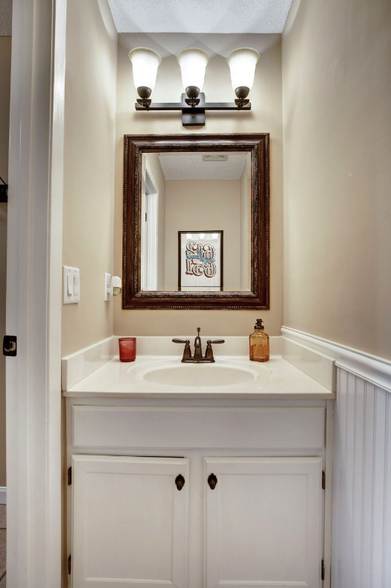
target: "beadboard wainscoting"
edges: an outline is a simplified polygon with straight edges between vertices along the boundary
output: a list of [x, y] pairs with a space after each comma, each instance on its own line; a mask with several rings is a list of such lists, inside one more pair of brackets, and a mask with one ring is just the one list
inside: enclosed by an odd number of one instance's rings
[[391, 391], [376, 385], [355, 373], [349, 366], [337, 363], [337, 393], [335, 423], [334, 467], [332, 588], [386, 588], [391, 586], [391, 402]]
[[331, 390], [336, 390], [334, 433], [332, 524], [332, 588], [391, 588], [391, 362], [344, 345], [283, 326], [282, 354], [284, 358]]

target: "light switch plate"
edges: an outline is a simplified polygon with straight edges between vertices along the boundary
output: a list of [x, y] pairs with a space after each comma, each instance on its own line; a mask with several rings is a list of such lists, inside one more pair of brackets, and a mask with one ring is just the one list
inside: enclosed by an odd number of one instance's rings
[[106, 301], [110, 301], [112, 296], [112, 278], [111, 274], [105, 272], [104, 277], [104, 300]]
[[67, 266], [63, 266], [63, 304], [74, 304], [80, 302], [80, 270], [81, 269]]

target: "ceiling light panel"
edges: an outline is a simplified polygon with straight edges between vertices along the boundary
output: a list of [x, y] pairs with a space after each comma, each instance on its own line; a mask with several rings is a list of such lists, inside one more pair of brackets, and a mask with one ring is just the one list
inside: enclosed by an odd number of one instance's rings
[[196, 0], [146, 0], [108, 0], [118, 33], [151, 33], [236, 34], [267, 33], [282, 33], [289, 11], [292, 0], [213, 0]]

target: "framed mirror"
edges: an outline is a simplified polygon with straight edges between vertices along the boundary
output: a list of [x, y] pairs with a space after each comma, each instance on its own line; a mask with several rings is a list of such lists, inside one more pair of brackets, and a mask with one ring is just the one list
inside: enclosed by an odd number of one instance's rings
[[269, 133], [257, 134], [203, 135], [126, 135], [124, 149], [123, 308], [228, 309], [269, 309]]

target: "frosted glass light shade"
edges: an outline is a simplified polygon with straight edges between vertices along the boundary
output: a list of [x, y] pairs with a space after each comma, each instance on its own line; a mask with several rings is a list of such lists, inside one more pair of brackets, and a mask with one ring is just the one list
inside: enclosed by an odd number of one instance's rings
[[178, 54], [177, 59], [181, 69], [182, 81], [184, 89], [192, 87], [196, 87], [201, 92], [204, 83], [206, 67], [209, 61], [209, 55], [203, 50], [195, 48], [190, 48], [182, 51]]
[[147, 88], [150, 90], [149, 95], [151, 94], [155, 86], [158, 68], [162, 60], [161, 56], [156, 52], [147, 48], [135, 48], [129, 52], [128, 56], [133, 66], [133, 78], [134, 84], [140, 96], [143, 94], [143, 90], [140, 94], [139, 89]]
[[258, 52], [251, 48], [239, 48], [230, 53], [227, 58], [227, 62], [230, 68], [232, 85], [235, 92], [240, 88], [248, 88], [248, 94], [252, 87], [254, 82], [256, 65], [260, 56]]

